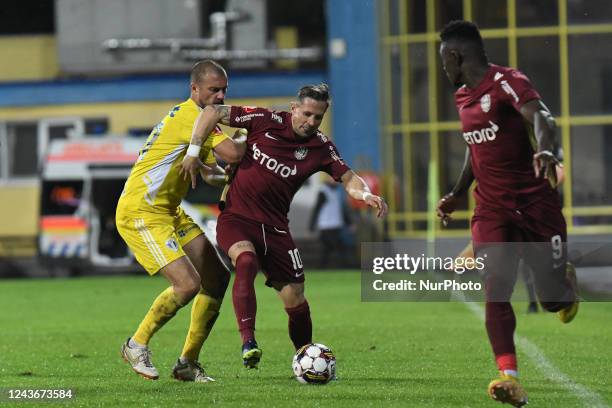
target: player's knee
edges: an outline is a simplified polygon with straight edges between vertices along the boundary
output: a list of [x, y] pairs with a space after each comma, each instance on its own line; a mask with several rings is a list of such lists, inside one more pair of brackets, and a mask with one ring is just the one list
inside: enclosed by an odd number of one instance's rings
[[207, 276], [202, 282], [201, 286], [202, 288], [202, 293], [206, 294], [206, 295], [216, 299], [223, 299], [224, 296], [230, 281], [230, 273], [224, 268], [220, 268], [222, 269], [217, 270], [214, 275]]
[[183, 300], [183, 304], [186, 304], [198, 294], [201, 288], [201, 280], [199, 275], [195, 275], [183, 280], [176, 285], [175, 286], [175, 293]]
[[305, 303], [306, 299], [304, 295], [304, 284], [287, 284], [281, 289], [280, 294], [284, 304], [285, 308], [294, 308], [299, 306]]
[[254, 280], [257, 272], [258, 267], [257, 258], [254, 252], [248, 251], [243, 252], [237, 257], [235, 262], [236, 266], [236, 276], [242, 279], [249, 279]]
[[218, 297], [223, 297], [227, 288], [229, 284], [230, 278], [230, 272], [224, 269], [223, 270], [219, 275], [218, 290]]
[[298, 294], [292, 297], [284, 299], [285, 307], [286, 308], [295, 308], [300, 306], [306, 303], [306, 299], [303, 294]]

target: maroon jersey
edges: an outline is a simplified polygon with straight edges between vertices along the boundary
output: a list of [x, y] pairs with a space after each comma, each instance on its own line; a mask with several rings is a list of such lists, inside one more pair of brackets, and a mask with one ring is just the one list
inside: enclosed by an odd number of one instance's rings
[[324, 171], [338, 181], [349, 168], [340, 157], [334, 144], [321, 131], [309, 138], [301, 139], [294, 135], [291, 123], [291, 114], [287, 112], [276, 112], [261, 108], [235, 106], [231, 108], [230, 126], [248, 129], [247, 149], [228, 191], [224, 212], [236, 214], [264, 224], [285, 228], [288, 224], [287, 214], [293, 197], [304, 181], [316, 172]]
[[519, 209], [555, 193], [547, 180], [535, 177], [532, 161], [536, 143], [532, 125], [525, 121], [519, 110], [523, 104], [540, 97], [526, 76], [518, 70], [491, 64], [486, 76], [476, 88], [472, 89], [463, 86], [455, 94], [456, 104], [462, 124], [463, 136], [470, 150], [472, 168], [477, 184], [474, 194], [478, 205], [493, 208]]

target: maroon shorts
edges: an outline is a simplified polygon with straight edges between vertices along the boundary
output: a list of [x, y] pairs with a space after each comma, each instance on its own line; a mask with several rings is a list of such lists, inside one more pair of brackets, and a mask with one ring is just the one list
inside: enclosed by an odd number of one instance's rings
[[273, 226], [267, 225], [230, 213], [223, 213], [218, 217], [217, 228], [217, 241], [220, 247], [227, 253], [233, 244], [240, 241], [249, 241], [254, 245], [260, 265], [266, 277], [266, 285], [272, 286], [272, 282], [283, 283], [304, 283], [304, 273], [302, 261], [298, 250], [288, 229], [281, 229]]
[[567, 250], [567, 235], [566, 224], [557, 200], [541, 200], [519, 210], [476, 208], [474, 214], [471, 227], [474, 249], [476, 256], [485, 258], [487, 301], [509, 301], [515, 283], [519, 259], [523, 259], [532, 271], [537, 293], [541, 302], [556, 302], [565, 301], [570, 294], [565, 277]]
[[485, 243], [520, 242], [551, 242], [557, 235], [562, 242], [567, 241], [567, 229], [565, 220], [558, 202], [546, 199], [542, 199], [521, 210], [499, 209], [492, 209], [476, 207], [471, 224], [472, 238], [475, 246]]

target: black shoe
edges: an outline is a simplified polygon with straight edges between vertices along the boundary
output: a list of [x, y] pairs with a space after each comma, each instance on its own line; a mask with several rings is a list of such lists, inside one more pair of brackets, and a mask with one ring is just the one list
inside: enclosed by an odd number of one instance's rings
[[242, 347], [242, 353], [243, 363], [246, 368], [257, 368], [257, 364], [258, 364], [261, 358], [262, 354], [262, 350], [258, 347], [257, 343], [253, 338], [245, 343]]

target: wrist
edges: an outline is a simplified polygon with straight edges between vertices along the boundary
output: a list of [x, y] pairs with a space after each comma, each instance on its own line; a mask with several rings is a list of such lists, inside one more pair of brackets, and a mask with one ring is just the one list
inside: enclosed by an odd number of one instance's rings
[[194, 144], [190, 144], [187, 150], [186, 155], [186, 156], [195, 157], [199, 157], [200, 152], [201, 150], [201, 146]]
[[362, 192], [362, 200], [365, 201], [369, 198], [373, 196], [373, 194], [367, 191], [363, 191], [365, 192]]

